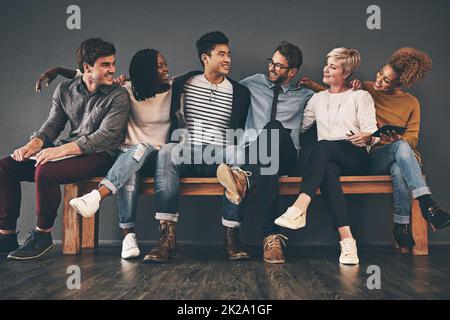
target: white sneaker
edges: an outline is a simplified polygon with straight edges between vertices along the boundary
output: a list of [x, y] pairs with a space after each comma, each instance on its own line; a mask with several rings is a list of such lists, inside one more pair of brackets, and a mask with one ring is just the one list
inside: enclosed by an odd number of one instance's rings
[[124, 259], [130, 259], [137, 258], [141, 255], [140, 250], [139, 250], [135, 233], [130, 233], [125, 236], [125, 237], [122, 243], [122, 248], [121, 257]]
[[340, 263], [343, 264], [351, 265], [355, 265], [359, 263], [359, 259], [357, 253], [357, 251], [356, 240], [352, 238], [346, 238], [341, 241], [340, 242], [341, 250], [341, 254], [339, 260]]
[[84, 195], [81, 197], [75, 198], [69, 201], [69, 203], [78, 213], [84, 217], [91, 217], [98, 211], [100, 204], [101, 198], [100, 194], [98, 190], [94, 190], [89, 193]]
[[288, 208], [286, 212], [275, 220], [275, 224], [276, 224], [283, 227], [293, 229], [297, 229], [305, 227], [306, 223], [306, 212], [304, 212], [298, 208], [294, 206], [292, 206]]

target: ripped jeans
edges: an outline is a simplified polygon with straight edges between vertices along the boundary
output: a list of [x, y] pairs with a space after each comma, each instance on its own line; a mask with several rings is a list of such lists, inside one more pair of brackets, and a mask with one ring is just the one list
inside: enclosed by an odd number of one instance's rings
[[115, 162], [105, 178], [100, 182], [100, 186], [104, 186], [110, 190], [113, 194], [117, 194], [117, 198], [119, 225], [121, 229], [135, 228], [136, 207], [139, 191], [139, 187], [141, 176], [139, 172], [146, 162], [155, 161], [158, 150], [149, 144], [140, 143], [131, 147], [122, 147], [119, 151]]

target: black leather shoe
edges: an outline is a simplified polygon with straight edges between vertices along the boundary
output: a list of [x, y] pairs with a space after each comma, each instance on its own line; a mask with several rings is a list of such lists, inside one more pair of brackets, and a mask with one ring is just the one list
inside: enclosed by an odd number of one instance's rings
[[13, 234], [0, 234], [0, 256], [8, 255], [11, 252], [17, 249], [19, 246], [17, 239], [17, 234], [15, 233]]
[[400, 248], [407, 248], [411, 249], [415, 244], [415, 242], [412, 236], [412, 233], [410, 229], [410, 224], [395, 224], [393, 232], [394, 233], [394, 237], [397, 243]]
[[53, 243], [51, 233], [41, 232], [36, 230], [32, 230], [29, 237], [20, 248], [10, 253], [7, 258], [17, 260], [26, 260], [38, 258], [44, 254], [53, 247]]
[[437, 204], [436, 204], [431, 207], [425, 212], [422, 211], [422, 214], [424, 217], [430, 224], [433, 230], [434, 231], [440, 229], [441, 229], [450, 225], [450, 216], [442, 207]]

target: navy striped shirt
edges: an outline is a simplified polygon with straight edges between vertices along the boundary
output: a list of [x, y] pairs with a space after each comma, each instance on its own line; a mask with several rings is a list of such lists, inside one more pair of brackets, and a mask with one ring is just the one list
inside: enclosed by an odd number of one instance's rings
[[184, 84], [184, 111], [188, 130], [190, 134], [191, 143], [198, 145], [206, 145], [211, 144], [221, 146], [231, 145], [231, 141], [227, 141], [226, 130], [230, 128], [230, 121], [232, 109], [233, 93], [233, 88], [231, 83], [226, 78], [221, 84], [213, 84], [208, 81], [203, 74], [192, 77]]

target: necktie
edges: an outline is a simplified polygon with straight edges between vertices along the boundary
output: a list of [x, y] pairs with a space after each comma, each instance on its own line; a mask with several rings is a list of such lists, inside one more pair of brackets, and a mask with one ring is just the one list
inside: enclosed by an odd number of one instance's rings
[[274, 95], [272, 103], [271, 115], [270, 119], [271, 121], [276, 119], [277, 108], [278, 96], [281, 89], [282, 88], [278, 85], [277, 84], [274, 88]]

